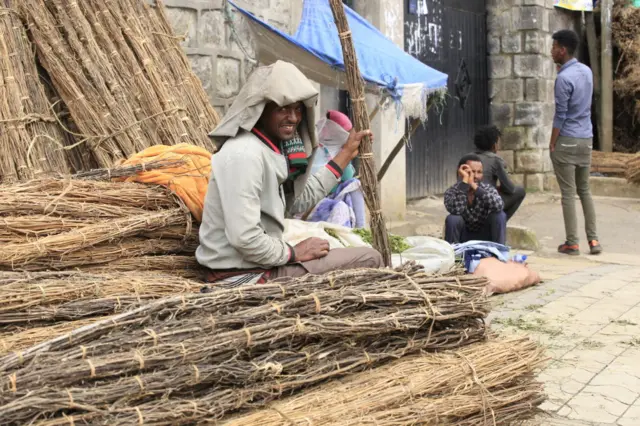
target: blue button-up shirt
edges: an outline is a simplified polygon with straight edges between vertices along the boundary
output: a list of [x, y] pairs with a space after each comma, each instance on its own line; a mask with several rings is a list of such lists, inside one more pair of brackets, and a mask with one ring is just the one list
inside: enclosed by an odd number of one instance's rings
[[574, 59], [572, 59], [563, 65], [559, 70], [555, 85], [555, 96], [556, 110], [553, 124], [554, 128], [561, 129], [560, 136], [576, 138], [593, 138], [593, 131], [591, 119], [591, 111], [593, 91], [593, 76], [590, 68]]

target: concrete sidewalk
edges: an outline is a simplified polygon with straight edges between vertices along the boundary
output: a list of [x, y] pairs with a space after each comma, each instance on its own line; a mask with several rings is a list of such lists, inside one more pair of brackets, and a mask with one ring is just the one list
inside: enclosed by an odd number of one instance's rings
[[525, 334], [538, 341], [546, 347], [551, 361], [538, 378], [544, 382], [549, 399], [542, 407], [549, 413], [538, 420], [541, 425], [640, 425], [640, 265], [640, 258], [630, 259], [630, 264], [612, 264], [579, 258], [534, 255], [530, 258], [532, 267], [540, 272], [544, 282], [540, 285], [520, 292], [494, 297], [494, 310], [490, 317], [492, 328], [507, 333]]

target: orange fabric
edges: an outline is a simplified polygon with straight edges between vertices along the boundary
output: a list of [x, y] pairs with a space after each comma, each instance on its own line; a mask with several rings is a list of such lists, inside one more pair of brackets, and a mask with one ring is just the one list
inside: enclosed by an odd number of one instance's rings
[[123, 181], [162, 185], [169, 188], [180, 197], [198, 222], [201, 222], [206, 192], [211, 172], [211, 153], [202, 148], [188, 144], [181, 144], [173, 146], [157, 145], [146, 149], [125, 161], [122, 165], [136, 165], [159, 160], [181, 160], [185, 163], [179, 166], [140, 172], [136, 175], [123, 179]]

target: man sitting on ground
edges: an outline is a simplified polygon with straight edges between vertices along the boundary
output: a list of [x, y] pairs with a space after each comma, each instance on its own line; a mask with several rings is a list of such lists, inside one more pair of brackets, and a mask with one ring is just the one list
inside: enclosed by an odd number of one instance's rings
[[491, 241], [505, 245], [506, 235], [506, 215], [503, 210], [504, 204], [502, 199], [495, 188], [483, 181], [483, 167], [480, 157], [474, 154], [468, 154], [461, 159], [458, 166], [459, 181], [445, 192], [444, 201], [446, 209], [451, 214], [446, 218], [445, 229], [445, 240], [452, 244], [465, 242], [473, 240]]
[[197, 261], [210, 270], [207, 280], [232, 286], [248, 283], [263, 282], [270, 279], [325, 273], [334, 270], [366, 267], [375, 268], [383, 266], [382, 257], [377, 251], [367, 248], [330, 249], [328, 241], [312, 237], [291, 248], [283, 239], [286, 216], [307, 211], [325, 197], [339, 182], [343, 171], [357, 155], [360, 142], [371, 131], [352, 132], [342, 150], [325, 166], [312, 175], [310, 166], [317, 147], [314, 111], [318, 94], [309, 80], [292, 64], [280, 61], [272, 65], [255, 70], [218, 126], [211, 135], [220, 147], [212, 159], [212, 172], [205, 201], [203, 217], [200, 229], [200, 245], [196, 253]]
[[515, 213], [523, 201], [526, 195], [525, 189], [520, 186], [516, 186], [510, 179], [507, 171], [505, 162], [497, 153], [502, 136], [500, 130], [495, 126], [483, 126], [477, 130], [474, 139], [474, 143], [477, 149], [474, 153], [482, 160], [483, 168], [484, 182], [489, 184], [497, 189], [504, 202], [504, 210], [508, 221]]

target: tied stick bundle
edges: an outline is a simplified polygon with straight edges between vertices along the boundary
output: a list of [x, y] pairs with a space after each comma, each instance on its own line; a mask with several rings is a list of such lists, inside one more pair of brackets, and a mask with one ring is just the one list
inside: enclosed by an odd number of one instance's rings
[[628, 161], [627, 165], [626, 176], [628, 181], [634, 183], [640, 183], [640, 154], [636, 154]]
[[44, 87], [40, 81], [32, 47], [29, 41], [25, 30], [16, 12], [6, 0], [0, 0], [0, 98], [1, 102], [0, 107], [0, 182], [7, 183], [55, 173], [68, 173], [70, 169], [63, 146], [66, 140], [50, 109]]
[[[343, 53], [348, 89], [353, 107], [355, 131], [361, 131], [370, 129], [370, 122], [365, 102], [364, 82], [360, 73], [357, 58], [343, 4], [341, 0], [329, 0], [338, 30]], [[381, 253], [386, 266], [391, 266], [391, 253], [385, 221], [381, 211], [380, 196], [375, 163], [372, 152], [372, 142], [369, 137], [365, 137], [360, 146], [360, 173], [366, 202], [371, 218], [370, 226], [373, 236], [373, 247]]]
[[10, 273], [11, 277], [5, 279], [0, 272], [0, 325], [31, 323], [41, 321], [65, 321], [116, 313], [131, 306], [139, 306], [153, 299], [185, 293], [197, 293], [203, 285], [199, 282], [181, 279], [158, 272], [97, 274], [78, 271], [71, 271], [62, 275], [32, 273], [16, 274]]
[[[181, 254], [193, 254], [197, 245], [197, 229], [193, 226], [191, 216], [181, 201], [165, 188], [135, 184], [93, 181], [49, 179], [33, 181], [17, 185], [0, 186], [0, 241], [4, 245], [0, 255], [0, 270], [42, 271], [52, 269], [57, 270], [106, 264], [139, 256]], [[159, 262], [154, 262], [152, 269], [159, 270]], [[174, 269], [171, 262], [167, 262], [168, 269]]]
[[545, 400], [540, 385], [532, 380], [533, 373], [544, 364], [542, 349], [527, 339], [499, 339], [446, 353], [405, 358], [383, 367], [346, 378], [271, 404], [267, 407], [223, 422], [224, 426], [279, 426], [285, 423], [289, 425], [370, 425], [383, 426], [413, 424], [441, 425], [446, 424], [467, 425], [506, 424], [531, 418], [537, 412], [535, 408]]
[[217, 125], [219, 119], [180, 45], [179, 40], [172, 32], [160, 0], [154, 8], [144, 0], [80, 0], [71, 2], [64, 0], [21, 0], [16, 5], [28, 27], [40, 61], [48, 73], [57, 92], [66, 105], [73, 121], [78, 130], [79, 146], [90, 152], [99, 167], [108, 167], [150, 146], [161, 144], [172, 145], [185, 142], [203, 147], [213, 152], [214, 147], [206, 134]]
[[623, 177], [625, 176], [628, 170], [628, 164], [637, 156], [633, 154], [620, 153], [614, 152], [603, 152], [594, 150], [592, 153], [591, 172], [596, 172]]
[[338, 272], [322, 276], [311, 276], [257, 286], [163, 299], [71, 332], [65, 335], [0, 359], [0, 417], [9, 422], [20, 423], [37, 417], [51, 419], [43, 424], [58, 424], [71, 416], [74, 420], [110, 424], [182, 424], [218, 419], [239, 409], [262, 405], [288, 392], [346, 374], [365, 370], [389, 360], [425, 350], [453, 349], [485, 338], [483, 320], [491, 308], [483, 292], [488, 280], [475, 277], [433, 277], [409, 265], [397, 270], [366, 270]]

